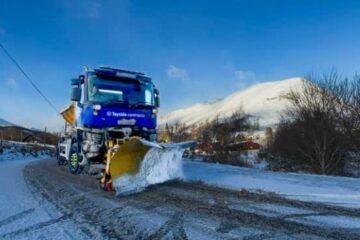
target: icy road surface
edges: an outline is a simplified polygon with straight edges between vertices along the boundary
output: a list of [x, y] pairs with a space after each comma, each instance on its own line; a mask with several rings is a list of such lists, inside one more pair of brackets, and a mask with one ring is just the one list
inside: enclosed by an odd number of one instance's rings
[[[17, 238], [34, 234], [38, 231], [44, 231], [39, 238], [52, 239], [55, 235], [46, 233], [52, 229], [61, 229], [71, 234], [77, 239], [84, 235], [88, 239], [240, 239], [360, 239], [360, 210], [356, 209], [288, 199], [280, 197], [275, 194], [228, 190], [209, 186], [199, 183], [177, 181], [148, 187], [145, 191], [128, 196], [116, 196], [114, 192], [104, 192], [97, 189], [97, 182], [92, 176], [84, 175], [76, 176], [70, 175], [64, 166], [60, 167], [56, 165], [55, 161], [39, 161], [31, 163], [25, 167], [23, 172], [26, 183], [34, 197], [23, 186], [21, 192], [26, 192], [26, 197], [30, 198], [35, 209], [57, 215], [49, 218], [54, 220], [46, 224], [42, 230], [34, 228], [24, 231], [22, 226], [17, 226], [18, 230], [8, 230], [0, 233], [0, 238]], [[190, 163], [185, 163], [185, 175], [188, 170]], [[198, 169], [204, 165], [193, 165]], [[19, 195], [13, 197], [23, 198], [19, 191]], [[18, 213], [28, 209], [23, 207]], [[37, 216], [36, 219], [47, 220]], [[20, 170], [17, 174], [19, 180]], [[6, 192], [11, 192], [10, 187]], [[204, 171], [210, 170], [204, 167]]]
[[35, 199], [33, 195], [28, 188], [23, 177], [23, 170], [24, 166], [35, 159], [28, 157], [22, 160], [13, 159], [10, 155], [5, 154], [0, 156], [0, 181], [1, 185], [0, 190], [0, 239], [60, 239], [87, 239], [83, 233], [79, 231], [73, 221], [66, 215], [60, 212], [51, 204], [43, 200]]

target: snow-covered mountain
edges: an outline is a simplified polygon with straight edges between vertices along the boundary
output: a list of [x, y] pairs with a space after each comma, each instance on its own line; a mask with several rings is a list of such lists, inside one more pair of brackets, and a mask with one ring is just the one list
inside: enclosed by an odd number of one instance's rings
[[0, 119], [0, 127], [3, 127], [16, 126], [16, 125], [1, 118]]
[[284, 80], [271, 82], [267, 82], [254, 85], [246, 89], [236, 92], [221, 100], [211, 101], [204, 103], [199, 103], [186, 108], [176, 110], [159, 117], [159, 125], [163, 126], [167, 123], [172, 124], [178, 121], [188, 124], [192, 124], [213, 119], [217, 116], [228, 116], [237, 110], [242, 106], [246, 113], [259, 117], [260, 127], [273, 126], [279, 122], [280, 114], [288, 106], [288, 100], [285, 96], [293, 89], [295, 90], [301, 88], [303, 79], [301, 78], [292, 78]]

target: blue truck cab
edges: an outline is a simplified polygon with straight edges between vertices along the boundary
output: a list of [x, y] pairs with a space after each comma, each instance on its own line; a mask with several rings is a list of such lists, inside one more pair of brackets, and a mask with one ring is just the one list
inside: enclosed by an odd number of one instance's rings
[[138, 136], [150, 141], [156, 141], [157, 112], [159, 107], [159, 92], [156, 88], [151, 78], [142, 73], [114, 68], [106, 67], [100, 67], [92, 70], [86, 70], [84, 74], [71, 81], [71, 99], [75, 104], [75, 130], [73, 137], [78, 144], [79, 151], [81, 150], [82, 156], [91, 159], [101, 155], [104, 148], [104, 141], [110, 139], [121, 139], [133, 136]]

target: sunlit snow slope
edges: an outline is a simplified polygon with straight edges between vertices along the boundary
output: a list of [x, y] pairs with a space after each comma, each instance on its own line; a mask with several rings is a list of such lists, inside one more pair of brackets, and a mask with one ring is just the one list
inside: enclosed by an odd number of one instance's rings
[[292, 78], [284, 80], [257, 84], [243, 90], [237, 92], [219, 101], [196, 104], [190, 107], [179, 109], [164, 115], [159, 118], [159, 122], [160, 126], [164, 126], [167, 123], [172, 124], [178, 121], [188, 124], [192, 124], [213, 119], [217, 116], [228, 116], [243, 106], [244, 111], [249, 114], [259, 117], [260, 127], [273, 126], [279, 121], [280, 116], [280, 112], [284, 110], [288, 104], [286, 96], [293, 88], [295, 90], [300, 88], [303, 80], [302, 78]]

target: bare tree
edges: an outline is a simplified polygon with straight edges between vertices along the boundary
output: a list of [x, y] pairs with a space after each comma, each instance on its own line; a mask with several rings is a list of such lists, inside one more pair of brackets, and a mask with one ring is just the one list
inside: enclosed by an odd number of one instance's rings
[[304, 80], [301, 89], [294, 90], [290, 93], [289, 98], [291, 106], [282, 116], [282, 121], [277, 130], [272, 148], [273, 152], [278, 155], [283, 167], [294, 169], [308, 170], [322, 174], [329, 174], [341, 172], [346, 157], [351, 147], [355, 148], [354, 133], [359, 131], [359, 88], [359, 78], [355, 77], [353, 81], [350, 81], [345, 77], [340, 76], [336, 71], [331, 71], [330, 73], [321, 75], [312, 74], [307, 77], [308, 82]]
[[216, 153], [214, 156], [217, 161], [226, 162], [229, 157], [229, 149], [230, 145], [236, 143], [237, 139], [241, 139], [241, 135], [250, 128], [249, 115], [244, 112], [242, 108], [240, 108], [234, 112], [228, 117], [221, 117], [217, 116], [211, 123], [211, 131], [213, 138], [213, 149]]
[[197, 141], [203, 149], [209, 153], [212, 153], [213, 149], [212, 148], [212, 144], [213, 144], [215, 140], [215, 136], [214, 132], [213, 123], [212, 121], [205, 121], [204, 123], [200, 123], [196, 131], [196, 139]]
[[162, 139], [163, 140], [171, 142], [179, 142], [183, 141], [190, 140], [192, 135], [191, 132], [191, 126], [188, 126], [184, 123], [178, 121], [171, 125], [170, 124], [166, 124], [165, 129], [161, 134], [161, 136], [160, 136]]
[[265, 130], [265, 141], [266, 147], [268, 147], [272, 145], [274, 139], [274, 135], [273, 130], [271, 127], [267, 127]]

